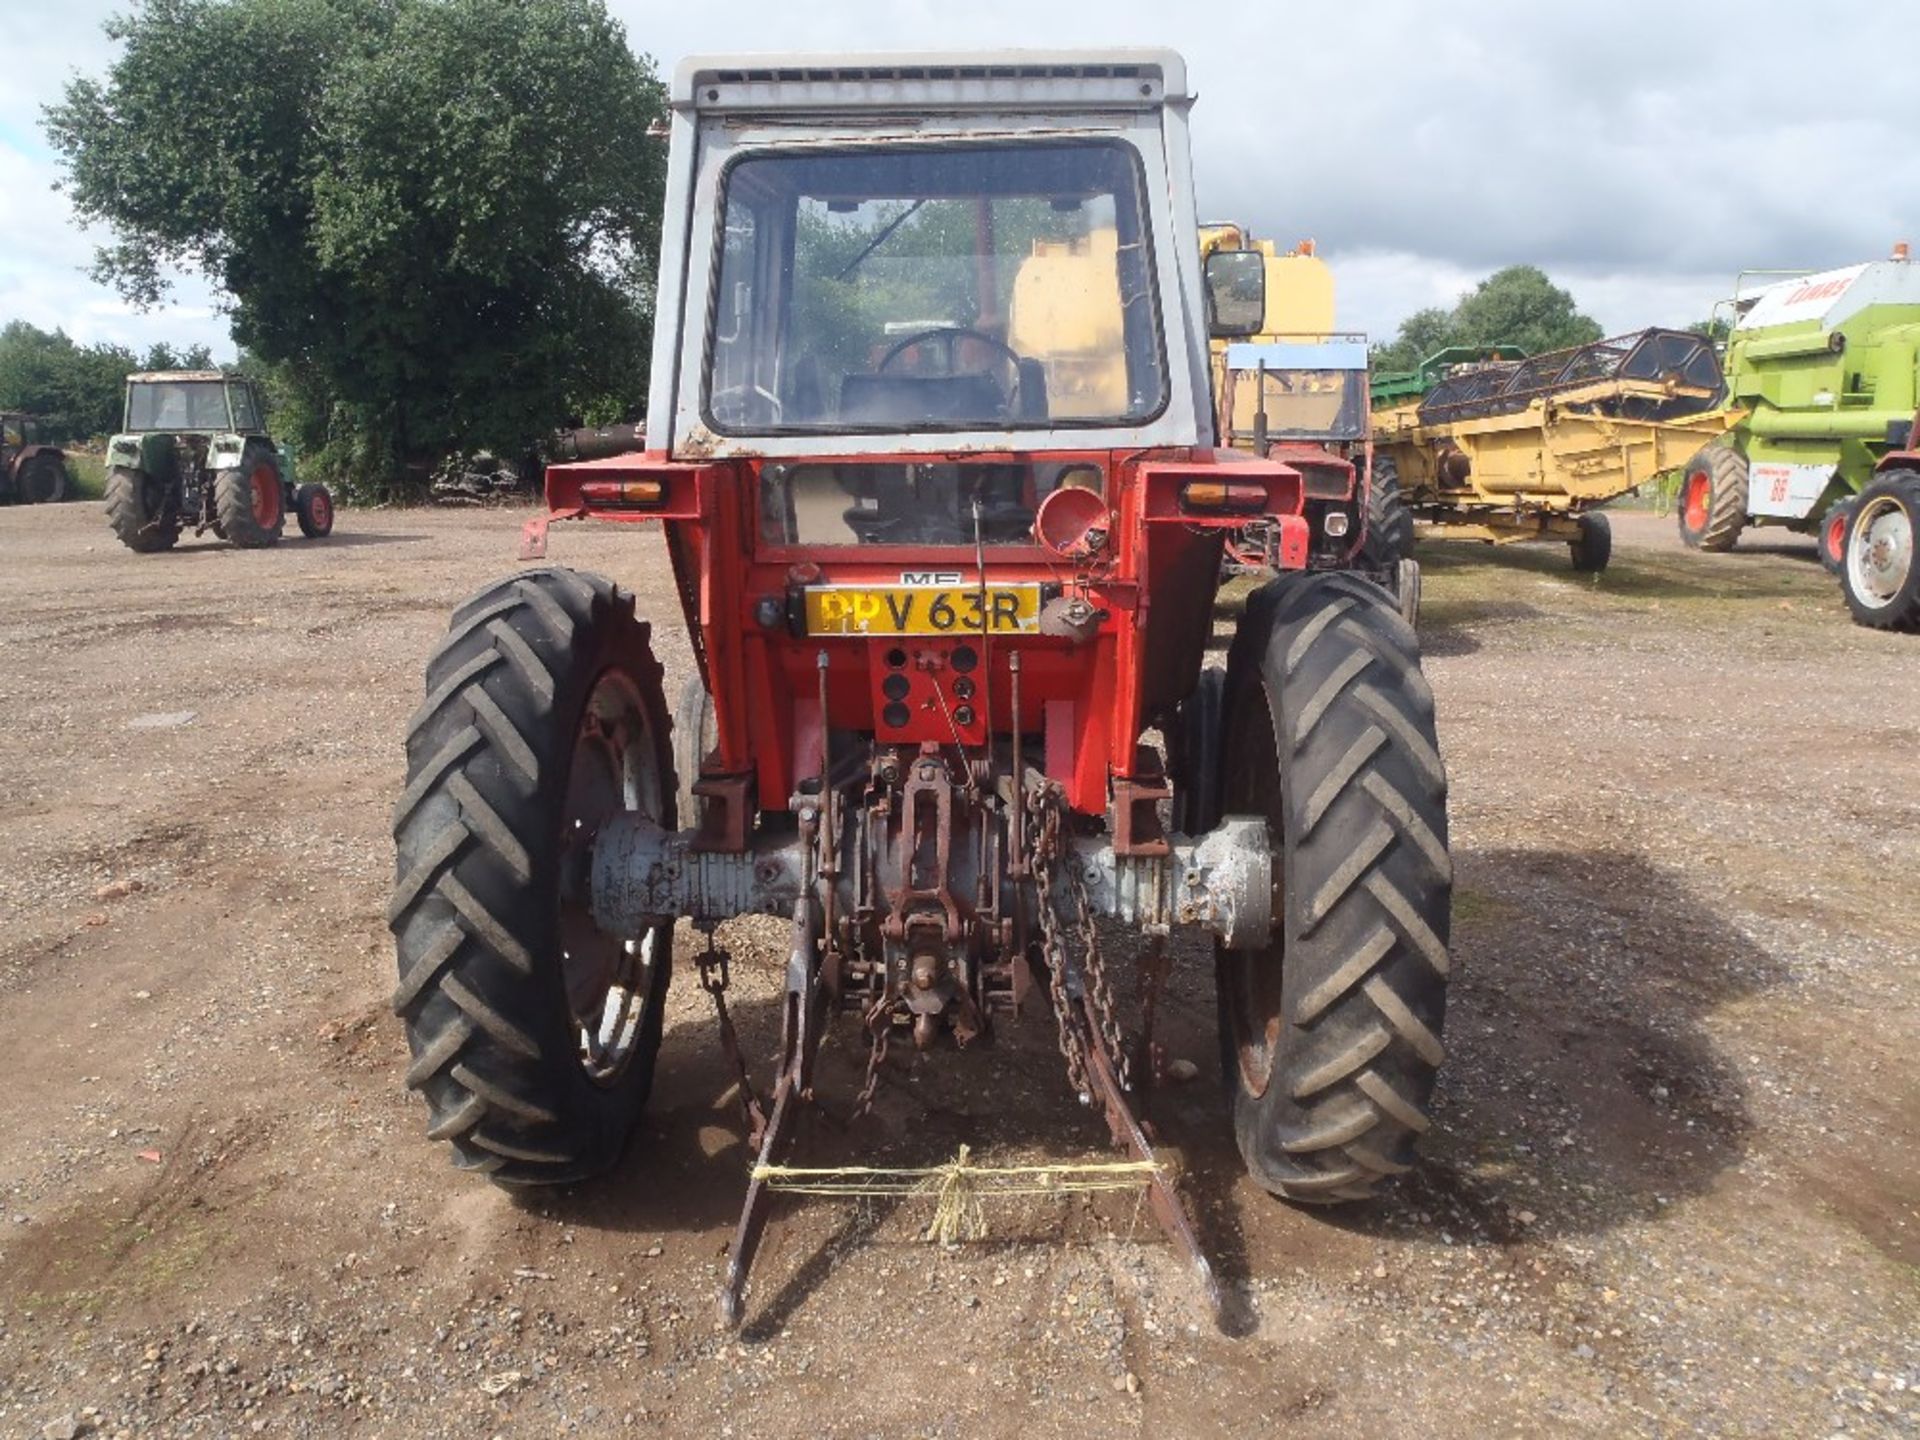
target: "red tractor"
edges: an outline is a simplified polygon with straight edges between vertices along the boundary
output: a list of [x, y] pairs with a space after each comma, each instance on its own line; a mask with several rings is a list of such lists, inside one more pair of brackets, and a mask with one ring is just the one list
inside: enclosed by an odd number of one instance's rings
[[[398, 996], [413, 1059], [407, 1076], [460, 1165], [517, 1187], [577, 1180], [619, 1156], [652, 1082], [677, 920], [709, 932], [700, 978], [718, 999], [728, 975], [711, 927], [751, 912], [791, 917], [782, 1040], [766, 1105], [741, 1080], [756, 1154], [721, 1302], [737, 1323], [776, 1165], [787, 1152], [825, 1026], [849, 1012], [870, 1037], [869, 1095], [890, 1042], [932, 1051], [981, 1041], [1023, 1016], [1050, 1018], [1070, 1081], [1138, 1160], [1156, 1212], [1219, 1305], [1219, 1293], [1138, 1115], [1163, 1051], [1150, 1032], [1173, 926], [1213, 935], [1230, 1121], [1250, 1173], [1271, 1192], [1307, 1203], [1356, 1199], [1411, 1163], [1441, 1055], [1450, 894], [1445, 776], [1414, 634], [1379, 588], [1351, 574], [1308, 571], [1310, 519], [1356, 532], [1360, 517], [1313, 505], [1296, 468], [1218, 445], [1207, 369], [1210, 304], [1190, 194], [1185, 63], [1171, 52], [1014, 53], [963, 56], [689, 60], [676, 73], [647, 449], [548, 468], [549, 513], [529, 525], [522, 558], [543, 557], [549, 519], [660, 525], [702, 677], [673, 720], [647, 622], [615, 581], [558, 567], [524, 570], [469, 599], [430, 660], [396, 812]], [[1224, 539], [1253, 521], [1273, 528], [1282, 575], [1252, 597], [1222, 669], [1205, 667]], [[1136, 931], [1142, 1013], [1119, 1013], [1114, 927]], [[722, 998], [718, 1038], [739, 1057]]]
[[15, 412], [0, 413], [0, 500], [16, 503], [53, 503], [65, 499], [69, 486], [64, 452], [59, 446], [38, 442], [35, 417]]

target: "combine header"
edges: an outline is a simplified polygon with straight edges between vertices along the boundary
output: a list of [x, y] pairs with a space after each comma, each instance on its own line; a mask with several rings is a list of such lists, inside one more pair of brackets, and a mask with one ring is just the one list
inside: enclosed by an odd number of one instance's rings
[[[650, 413], [642, 452], [554, 465], [525, 551], [543, 554], [549, 518], [660, 526], [701, 675], [672, 723], [649, 624], [615, 581], [558, 567], [525, 570], [468, 599], [430, 660], [396, 812], [398, 993], [416, 1088], [460, 1165], [514, 1186], [575, 1181], [619, 1156], [648, 1096], [680, 919], [705, 938], [684, 951], [716, 1002], [716, 1037], [738, 1059], [714, 925], [750, 913], [791, 917], [780, 1045], [764, 1105], [738, 1064], [752, 1163], [720, 1306], [737, 1323], [774, 1183], [807, 1173], [787, 1161], [827, 1024], [848, 1015], [867, 1035], [866, 1108], [894, 1055], [982, 1043], [1017, 1023], [1044, 1023], [1076, 1091], [1131, 1157], [1101, 1174], [1140, 1184], [1217, 1309], [1221, 1298], [1140, 1114], [1163, 1054], [1151, 1031], [1175, 926], [1213, 937], [1230, 1122], [1251, 1175], [1274, 1193], [1313, 1203], [1355, 1199], [1411, 1164], [1441, 1052], [1450, 892], [1444, 773], [1414, 635], [1377, 588], [1347, 573], [1308, 573], [1313, 511], [1301, 468], [1219, 445], [1208, 379], [1208, 314], [1233, 298], [1203, 278], [1189, 175], [1186, 67], [1172, 52], [965, 55], [687, 60], [675, 74]], [[1281, 575], [1251, 597], [1223, 671], [1204, 669], [1225, 537], [1255, 522], [1273, 528]], [[1122, 1014], [1123, 967], [1144, 994], [1138, 1015]]]
[[1730, 418], [1716, 409], [1724, 387], [1711, 343], [1691, 332], [1651, 329], [1533, 357], [1506, 355], [1448, 364], [1439, 356], [1414, 375], [1380, 376], [1374, 389], [1376, 408], [1373, 419], [1374, 451], [1391, 461], [1403, 493], [1429, 533], [1499, 543], [1541, 539], [1567, 542], [1576, 570], [1602, 571], [1611, 555], [1610, 526], [1597, 507], [1678, 466], [1706, 437], [1722, 434]]

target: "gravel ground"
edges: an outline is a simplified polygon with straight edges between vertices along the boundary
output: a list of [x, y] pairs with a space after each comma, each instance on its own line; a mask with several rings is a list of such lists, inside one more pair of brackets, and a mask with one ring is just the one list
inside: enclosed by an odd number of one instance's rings
[[[711, 1308], [745, 1159], [708, 1011], [682, 970], [648, 1125], [618, 1173], [580, 1190], [519, 1200], [449, 1169], [407, 1093], [384, 915], [392, 863], [387, 821], [424, 657], [458, 599], [513, 566], [516, 513], [344, 513], [334, 540], [257, 553], [198, 543], [155, 558], [120, 551], [91, 505], [0, 510], [0, 841], [0, 1435], [449, 1435], [595, 1433], [835, 1436], [1303, 1433], [1920, 1436], [1919, 894], [1910, 877], [1920, 826], [1920, 642], [1856, 629], [1806, 543], [1790, 538], [1714, 558], [1680, 552], [1667, 522], [1625, 514], [1608, 574], [1575, 578], [1558, 551], [1429, 545], [1424, 630], [1453, 785], [1457, 963], [1436, 1128], [1426, 1165], [1367, 1208], [1310, 1213], [1271, 1201], [1241, 1177], [1218, 1104], [1208, 957], [1183, 947], [1171, 998], [1171, 1041], [1201, 1075], [1163, 1098], [1161, 1123], [1206, 1244], [1253, 1309], [1251, 1336], [1214, 1334], [1162, 1239], [1131, 1197], [1041, 1201], [991, 1215], [992, 1239], [948, 1251], [920, 1243], [917, 1204], [785, 1201], [777, 1208], [740, 1336], [715, 1331]], [[848, 1132], [810, 1120], [802, 1153], [934, 1162], [963, 1142], [997, 1156], [1098, 1157], [1103, 1128], [1070, 1099], [1045, 1027], [1027, 1026], [987, 1048], [890, 1069], [874, 1117]], [[564, 528], [555, 558], [635, 584], [676, 690], [690, 663], [657, 538]], [[729, 926], [748, 1050], [770, 1053], [780, 932]], [[829, 1040], [822, 1090], [845, 1107], [864, 1058], [848, 1034]]]

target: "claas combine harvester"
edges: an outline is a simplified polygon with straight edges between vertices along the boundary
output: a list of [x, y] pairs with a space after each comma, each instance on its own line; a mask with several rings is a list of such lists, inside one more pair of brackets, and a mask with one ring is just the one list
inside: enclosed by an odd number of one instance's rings
[[[543, 555], [549, 518], [660, 526], [705, 692], [673, 730], [648, 622], [616, 581], [557, 567], [525, 570], [468, 599], [430, 660], [396, 812], [398, 995], [413, 1057], [407, 1078], [461, 1165], [515, 1186], [573, 1181], [613, 1162], [646, 1102], [677, 926], [771, 912], [791, 919], [780, 1047], [764, 1103], [739, 1069], [754, 1162], [724, 1284], [722, 1315], [737, 1323], [770, 1199], [834, 1015], [865, 1027], [870, 1099], [890, 1044], [939, 1053], [1032, 1017], [1057, 1039], [1070, 1085], [1096, 1107], [1217, 1307], [1221, 1299], [1139, 1111], [1162, 1052], [1150, 1034], [1175, 926], [1213, 936], [1231, 1124], [1250, 1173], [1270, 1191], [1307, 1202], [1355, 1199], [1411, 1162], [1441, 1052], [1450, 886], [1444, 773], [1414, 635], [1379, 589], [1349, 574], [1308, 572], [1316, 510], [1299, 467], [1220, 446], [1208, 376], [1208, 302], [1190, 190], [1185, 67], [1171, 52], [689, 60], [675, 74], [647, 449], [548, 469], [548, 514], [529, 527], [522, 553]], [[1272, 528], [1282, 571], [1247, 604], [1223, 671], [1202, 680], [1225, 536], [1256, 521]], [[716, 1038], [737, 1058], [721, 951], [689, 949], [716, 1004]], [[1146, 996], [1137, 1018], [1117, 1005], [1125, 964]], [[1040, 271], [1078, 294], [1035, 296]]]
[[1726, 307], [1730, 322], [1726, 358], [1730, 428], [1722, 439], [1704, 447], [1687, 463], [1679, 488], [1677, 523], [1684, 543], [1711, 552], [1731, 549], [1747, 526], [1778, 526], [1817, 536], [1822, 562], [1839, 576], [1854, 619], [1872, 628], [1920, 629], [1920, 558], [1914, 541], [1920, 525], [1920, 455], [1916, 455], [1915, 412], [1920, 400], [1920, 271], [1904, 243], [1887, 259], [1748, 286], [1743, 275]]

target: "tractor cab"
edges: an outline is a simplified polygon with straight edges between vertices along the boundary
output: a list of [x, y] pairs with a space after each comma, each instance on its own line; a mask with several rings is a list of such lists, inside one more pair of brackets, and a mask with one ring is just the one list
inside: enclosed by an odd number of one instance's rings
[[[1049, 772], [1081, 812], [1146, 811], [1166, 780], [1136, 738], [1194, 687], [1211, 624], [1211, 590], [1226, 537], [1250, 521], [1267, 521], [1295, 567], [1308, 547], [1297, 470], [1216, 446], [1202, 277], [1187, 169], [1185, 66], [1176, 55], [1139, 51], [1042, 63], [781, 65], [687, 62], [675, 78], [667, 204], [685, 219], [665, 227], [647, 453], [548, 469], [552, 514], [672, 522], [686, 581], [722, 571], [749, 596], [758, 628], [742, 634], [708, 610], [687, 614], [703, 638], [717, 742], [700, 763], [701, 818], [714, 835], [741, 844], [749, 812], [784, 808], [818, 757], [791, 737], [827, 728], [861, 744], [985, 746], [1014, 727], [1013, 686], [1002, 676], [969, 681], [981, 694], [952, 697], [956, 657], [1023, 654], [1020, 727], [1042, 735]], [[819, 625], [830, 627], [824, 701], [818, 693]]]

